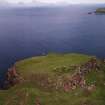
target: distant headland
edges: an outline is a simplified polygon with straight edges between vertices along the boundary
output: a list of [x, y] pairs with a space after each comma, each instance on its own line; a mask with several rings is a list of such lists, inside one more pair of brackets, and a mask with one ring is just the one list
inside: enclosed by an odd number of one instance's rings
[[105, 8], [97, 8], [96, 10], [92, 12], [88, 12], [89, 16], [90, 15], [95, 13], [96, 14], [105, 14]]
[[105, 8], [100, 8], [96, 9], [95, 13], [98, 13], [105, 14]]

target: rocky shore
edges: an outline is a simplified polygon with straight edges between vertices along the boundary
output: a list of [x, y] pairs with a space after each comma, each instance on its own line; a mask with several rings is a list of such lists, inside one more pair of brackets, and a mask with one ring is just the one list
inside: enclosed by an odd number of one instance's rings
[[22, 80], [21, 76], [18, 74], [16, 69], [15, 64], [13, 67], [9, 68], [6, 74], [5, 75], [4, 84], [3, 85], [3, 89], [8, 89], [13, 86], [20, 83]]

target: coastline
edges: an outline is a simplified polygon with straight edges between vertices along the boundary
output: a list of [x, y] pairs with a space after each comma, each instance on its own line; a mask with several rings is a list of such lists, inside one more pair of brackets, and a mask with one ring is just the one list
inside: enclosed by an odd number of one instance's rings
[[[5, 75], [5, 78], [3, 83], [4, 83], [3, 89], [9, 89], [9, 88], [18, 84], [23, 81], [24, 81], [24, 77], [23, 79], [22, 77], [18, 71], [16, 67], [17, 63], [24, 62], [30, 59], [30, 60], [34, 58], [38, 58], [43, 57], [52, 56], [53, 58], [53, 55], [59, 56], [63, 56], [67, 54], [53, 54], [53, 52], [50, 56], [50, 54], [43, 56], [38, 56], [29, 58], [16, 62], [12, 67], [8, 69]], [[89, 56], [88, 55], [78, 54], [70, 54], [73, 55], [81, 55], [89, 57]], [[96, 59], [98, 58], [94, 57], [92, 58], [97, 58]], [[92, 56], [90, 57], [91, 58], [93, 57]], [[84, 63], [86, 62], [85, 60]]]
[[[5, 91], [1, 90], [0, 91], [0, 95], [1, 105], [4, 105], [8, 103], [8, 105], [13, 105], [17, 104], [24, 103], [23, 105], [25, 105], [29, 103], [29, 105], [34, 105], [35, 103], [39, 103], [45, 105], [61, 105], [63, 99], [66, 102], [62, 105], [69, 105], [72, 103], [75, 105], [79, 105], [87, 103], [88, 104], [92, 104], [97, 103], [94, 105], [103, 105], [100, 103], [105, 103], [103, 99], [105, 94], [104, 90], [105, 86], [105, 70], [104, 72], [105, 65], [105, 61], [97, 58], [93, 56], [84, 55], [80, 54], [49, 54], [49, 55], [37, 57], [34, 57], [22, 60], [15, 63], [8, 71], [5, 76], [6, 76], [5, 83]], [[100, 99], [100, 100], [97, 100], [97, 98]], [[10, 98], [5, 98], [8, 97]]]

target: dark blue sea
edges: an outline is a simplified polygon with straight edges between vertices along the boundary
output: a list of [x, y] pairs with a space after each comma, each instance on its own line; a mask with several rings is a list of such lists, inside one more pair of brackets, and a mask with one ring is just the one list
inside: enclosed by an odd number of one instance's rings
[[102, 5], [70, 5], [72, 6], [58, 7], [42, 7], [16, 8], [0, 8], [0, 76], [3, 76], [3, 73], [13, 64], [17, 61], [29, 57], [43, 55], [51, 52], [62, 53], [81, 53], [91, 55], [96, 55], [94, 56], [105, 58], [105, 15], [99, 15], [93, 14], [89, 15], [88, 12], [94, 12], [97, 7], [102, 7]]

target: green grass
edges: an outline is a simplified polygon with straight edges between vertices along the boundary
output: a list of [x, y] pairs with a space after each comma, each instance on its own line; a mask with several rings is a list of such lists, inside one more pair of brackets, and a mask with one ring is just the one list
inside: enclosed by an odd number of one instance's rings
[[[101, 71], [95, 72], [97, 71], [94, 71], [86, 75], [86, 80], [87, 84], [90, 84], [94, 82], [96, 83], [96, 89], [91, 93], [86, 94], [88, 93], [85, 90], [78, 87], [77, 89], [69, 92], [65, 92], [60, 90], [48, 90], [41, 88], [37, 87], [35, 83], [31, 82], [25, 82], [17, 85], [13, 87], [8, 90], [0, 91], [0, 105], [35, 105], [35, 101], [37, 97], [40, 99], [41, 105], [86, 105], [105, 105], [105, 100], [104, 102], [105, 94], [105, 85], [103, 84], [105, 81], [105, 77], [104, 66]], [[46, 73], [53, 78], [54, 75], [56, 75], [57, 71], [55, 71], [55, 67], [56, 69], [57, 67], [58, 73], [62, 67], [65, 67], [65, 69], [61, 70], [61, 74], [64, 75], [68, 75], [66, 74], [71, 73], [71, 75], [73, 71], [72, 69], [68, 70], [68, 69], [70, 66], [71, 65], [79, 65], [83, 64], [88, 61], [91, 57], [86, 55], [78, 54], [50, 54], [46, 56], [43, 56], [35, 57], [20, 61], [16, 63], [16, 68], [17, 70], [21, 75], [23, 77], [26, 79], [30, 79], [30, 76], [32, 76], [32, 74], [40, 73], [41, 74]]]
[[[47, 92], [49, 91], [44, 91], [40, 89], [37, 88], [31, 84], [22, 84], [24, 85], [15, 86], [15, 87], [10, 89], [10, 90], [0, 93], [0, 105], [21, 105], [22, 102], [23, 104], [24, 105], [33, 105], [35, 104], [35, 100], [38, 96], [40, 99], [40, 103], [41, 101], [42, 105], [62, 105], [60, 104], [65, 105], [81, 105], [83, 103], [89, 103], [86, 105], [104, 105], [105, 103], [104, 98], [105, 94], [103, 93], [102, 92], [102, 91], [104, 92], [105, 92], [105, 91], [103, 91], [105, 89], [101, 90], [103, 88], [98, 88], [95, 92], [88, 95], [89, 96], [85, 95], [85, 91], [84, 91], [79, 88], [73, 91], [71, 91], [67, 93], [62, 91], [62, 92], [57, 91], [53, 91]], [[27, 95], [28, 93], [28, 97]]]
[[90, 59], [90, 57], [85, 55], [79, 54], [50, 54], [46, 56], [42, 56], [30, 58], [29, 59], [20, 61], [16, 63], [16, 67], [18, 72], [24, 77], [25, 76], [29, 76], [30, 74], [39, 73], [48, 73], [52, 74], [56, 73], [54, 71], [55, 68], [59, 68], [65, 66], [67, 67], [71, 65], [76, 65], [74, 64], [78, 65], [82, 64], [86, 62]]

